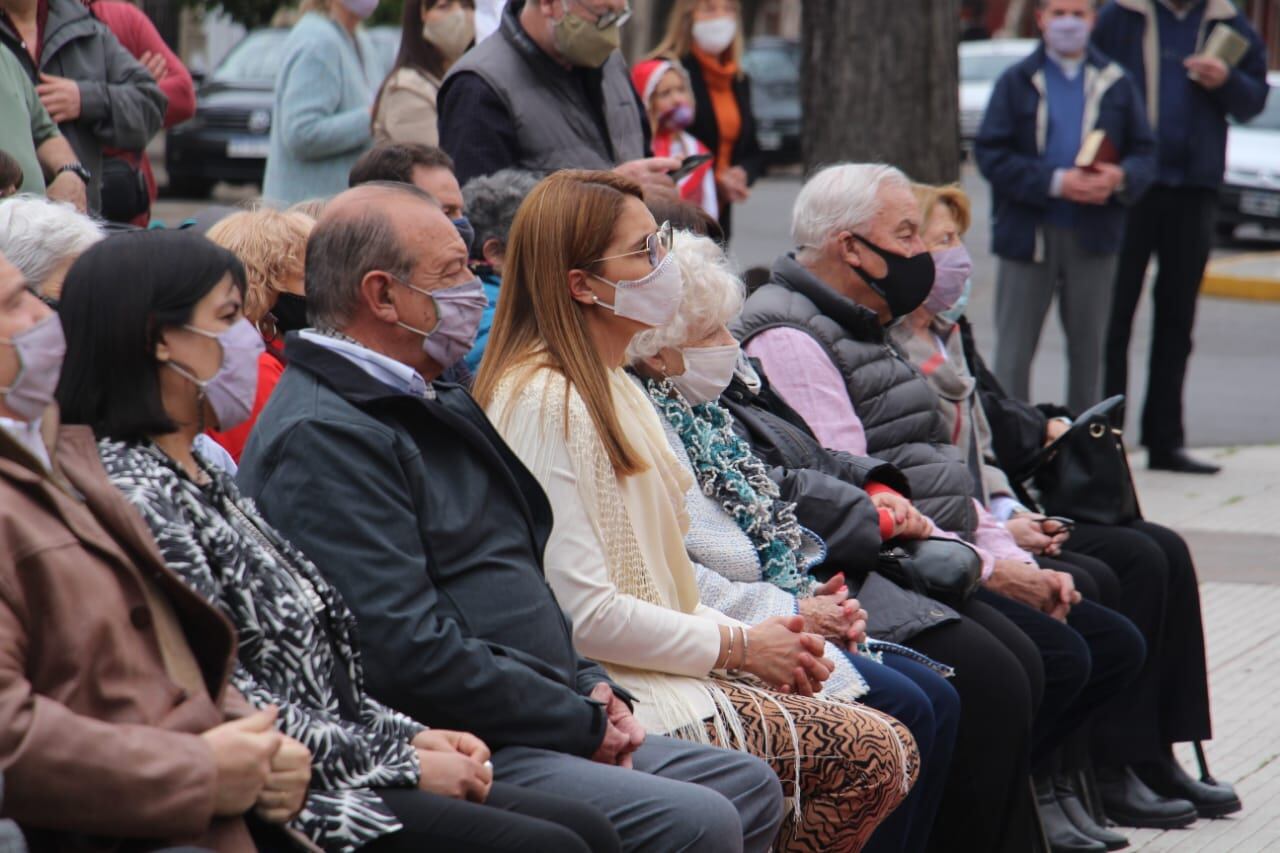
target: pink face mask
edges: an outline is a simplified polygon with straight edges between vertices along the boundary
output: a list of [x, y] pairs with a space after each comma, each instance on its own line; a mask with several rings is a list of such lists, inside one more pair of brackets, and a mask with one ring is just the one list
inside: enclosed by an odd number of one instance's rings
[[201, 380], [173, 361], [167, 362], [168, 366], [196, 385], [202, 398], [207, 398], [220, 431], [227, 431], [245, 422], [251, 414], [256, 395], [258, 379], [258, 358], [265, 348], [262, 338], [249, 320], [242, 318], [220, 333], [214, 333], [189, 325], [182, 327], [189, 331], [217, 341], [222, 353], [220, 368], [209, 380]]
[[658, 118], [658, 122], [661, 127], [677, 130], [683, 130], [692, 124], [694, 117], [694, 111], [692, 105], [685, 103], [680, 103], [665, 111]]
[[52, 314], [26, 330], [8, 339], [0, 339], [0, 345], [12, 347], [16, 352], [20, 370], [9, 385], [0, 389], [6, 408], [25, 421], [35, 421], [52, 402], [59, 379], [66, 348], [64, 333], [58, 314]]
[[965, 246], [961, 243], [955, 246], [933, 254], [935, 269], [934, 285], [924, 303], [925, 309], [932, 314], [938, 314], [953, 307], [960, 298], [972, 271], [972, 260]]

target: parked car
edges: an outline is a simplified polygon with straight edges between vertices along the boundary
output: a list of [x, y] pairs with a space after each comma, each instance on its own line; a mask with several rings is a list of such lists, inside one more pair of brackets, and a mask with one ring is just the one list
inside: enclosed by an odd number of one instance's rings
[[750, 76], [752, 88], [751, 102], [757, 125], [757, 140], [770, 162], [780, 164], [797, 162], [801, 156], [800, 143], [802, 110], [800, 98], [800, 48], [798, 40], [761, 36], [752, 38], [743, 56], [743, 69]]
[[197, 111], [192, 119], [169, 130], [166, 137], [165, 159], [170, 191], [179, 196], [205, 197], [219, 180], [237, 183], [261, 183], [268, 151], [274, 94], [274, 84], [288, 28], [265, 28], [251, 31], [228, 54], [197, 90]]
[[1039, 43], [1037, 39], [993, 39], [989, 40], [962, 42], [959, 46], [959, 102], [961, 139], [963, 147], [970, 148], [979, 129], [996, 81], [1004, 71], [1030, 54]]
[[1227, 239], [1232, 237], [1238, 225], [1254, 222], [1268, 228], [1280, 228], [1280, 72], [1270, 72], [1267, 79], [1271, 91], [1264, 111], [1250, 122], [1243, 124], [1231, 123], [1228, 134], [1224, 182], [1220, 190], [1217, 225], [1220, 237]]
[[[289, 28], [264, 28], [251, 31], [233, 48], [197, 90], [197, 109], [194, 118], [167, 131], [165, 157], [170, 192], [176, 196], [206, 198], [217, 181], [261, 184], [268, 155], [275, 82]], [[377, 70], [370, 82], [375, 91], [390, 68], [399, 44], [399, 27], [383, 26], [371, 28], [367, 33], [372, 45]]]

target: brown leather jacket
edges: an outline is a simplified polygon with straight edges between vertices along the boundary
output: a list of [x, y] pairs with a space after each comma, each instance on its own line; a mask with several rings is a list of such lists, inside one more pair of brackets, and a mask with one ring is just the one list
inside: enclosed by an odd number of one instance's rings
[[215, 764], [199, 734], [227, 719], [224, 703], [242, 713], [245, 700], [226, 685], [236, 648], [232, 625], [167, 569], [143, 521], [107, 480], [88, 427], [59, 427], [53, 409], [45, 416], [45, 439], [53, 464], [53, 476], [7, 433], [0, 431], [0, 763], [6, 779], [2, 815], [20, 822], [33, 849], [84, 850], [134, 849], [187, 844], [225, 852], [255, 849], [243, 820], [214, 818]]

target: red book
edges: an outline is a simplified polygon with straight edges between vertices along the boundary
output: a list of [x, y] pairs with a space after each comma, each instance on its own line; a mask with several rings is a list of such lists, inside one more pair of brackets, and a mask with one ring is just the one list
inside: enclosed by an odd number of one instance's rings
[[1075, 160], [1075, 166], [1087, 170], [1096, 170], [1097, 166], [1103, 163], [1118, 164], [1120, 160], [1119, 151], [1103, 129], [1095, 129], [1088, 134], [1083, 142]]

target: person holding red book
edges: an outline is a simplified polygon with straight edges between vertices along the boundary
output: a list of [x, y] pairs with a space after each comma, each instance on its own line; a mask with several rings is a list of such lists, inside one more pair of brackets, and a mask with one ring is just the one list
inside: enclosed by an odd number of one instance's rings
[[1102, 385], [1102, 361], [1114, 276], [1127, 207], [1140, 198], [1155, 175], [1155, 144], [1136, 85], [1126, 71], [1088, 43], [1095, 16], [1093, 0], [1041, 0], [1037, 16], [1044, 43], [1029, 57], [1008, 70], [998, 79], [975, 144], [975, 155], [981, 173], [991, 183], [993, 198], [992, 251], [999, 258], [997, 271], [995, 375], [1012, 396], [1029, 400], [1031, 367], [1046, 314], [1056, 294], [1067, 340], [1069, 409], [1079, 413], [1100, 400]]

